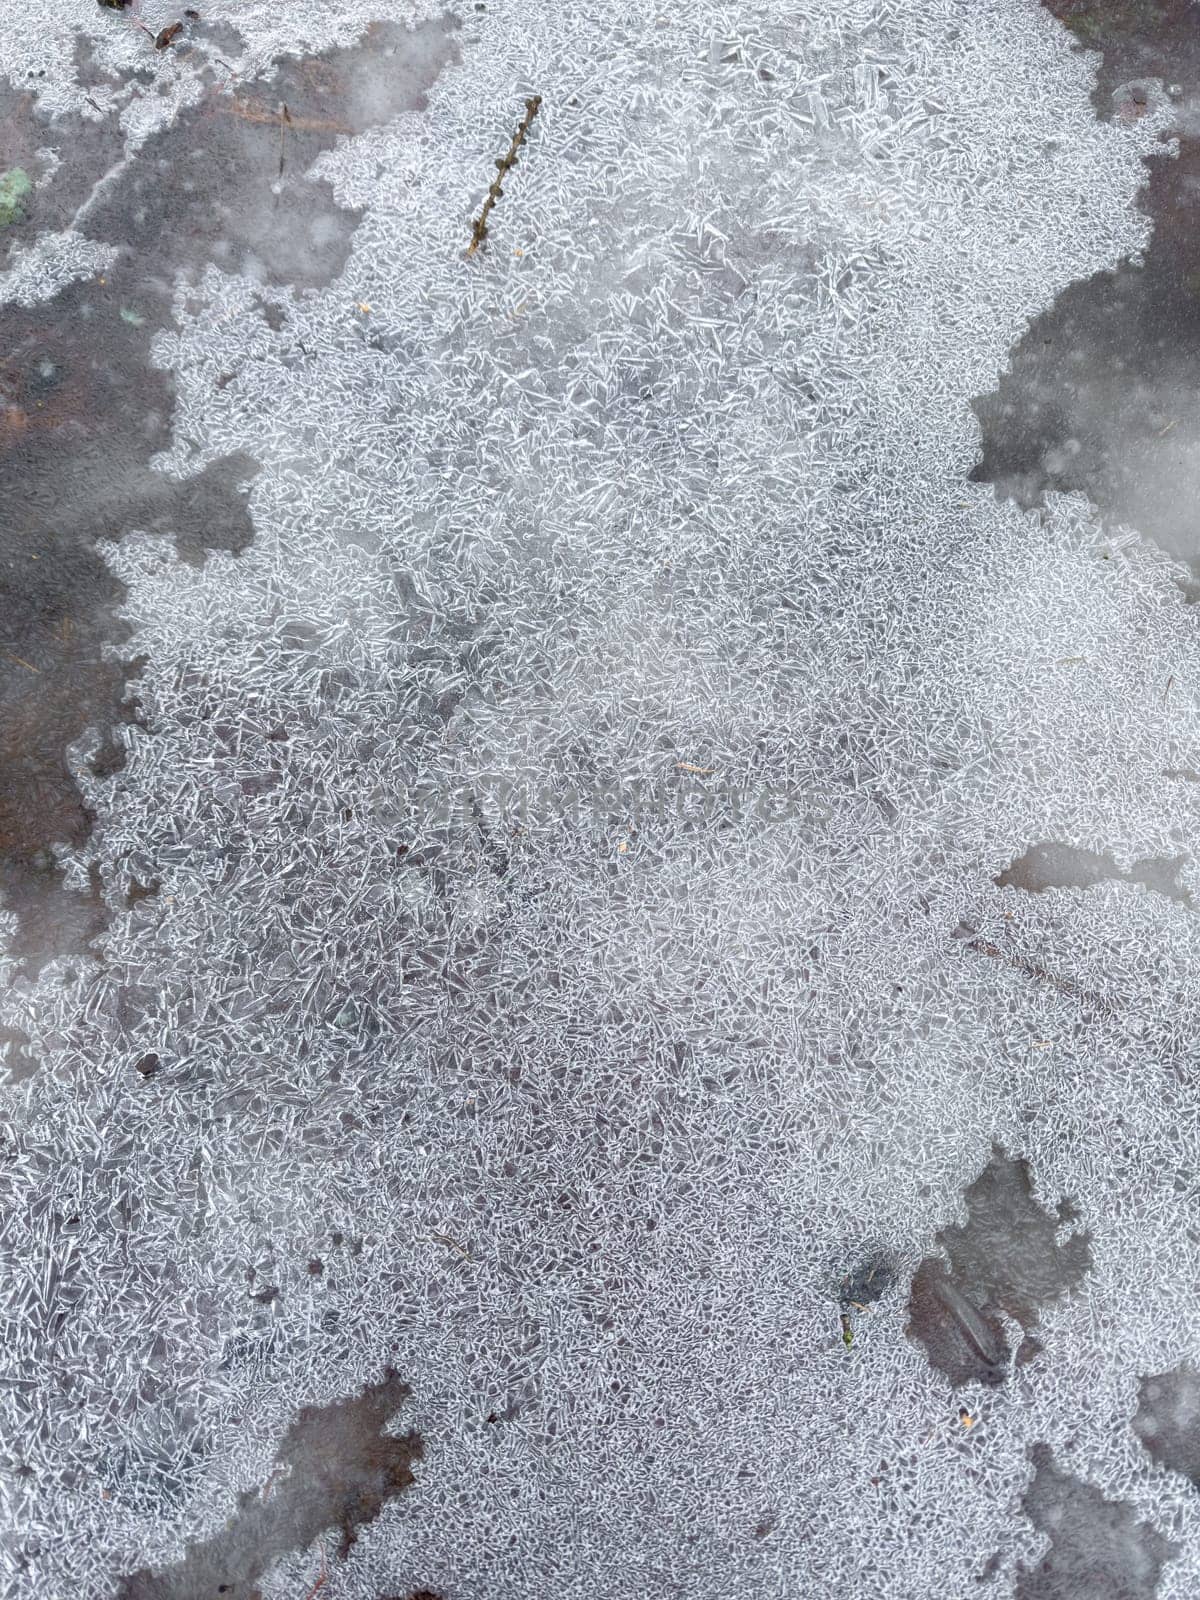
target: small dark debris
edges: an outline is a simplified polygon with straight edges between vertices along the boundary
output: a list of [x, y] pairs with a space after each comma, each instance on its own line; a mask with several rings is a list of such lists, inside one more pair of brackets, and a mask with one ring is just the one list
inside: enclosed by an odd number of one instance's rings
[[135, 1069], [145, 1078], [149, 1078], [155, 1075], [160, 1069], [161, 1063], [159, 1055], [154, 1052], [146, 1052], [135, 1062]]
[[155, 49], [160, 51], [169, 48], [183, 31], [184, 24], [178, 21], [163, 28], [156, 36], [154, 42]]
[[839, 1289], [839, 1300], [843, 1310], [850, 1307], [859, 1308], [875, 1303], [895, 1285], [897, 1275], [895, 1265], [885, 1255], [877, 1254], [868, 1257], [842, 1279]]
[[852, 1348], [854, 1341], [854, 1314], [866, 1311], [896, 1283], [896, 1271], [894, 1265], [881, 1253], [872, 1253], [839, 1280], [836, 1291], [840, 1315], [841, 1340], [847, 1349]]
[[281, 1290], [276, 1286], [269, 1286], [263, 1290], [252, 1293], [249, 1297], [256, 1303], [262, 1305], [271, 1305], [281, 1298]]
[[324, 1264], [319, 1258], [313, 1258], [307, 1264], [307, 1270], [310, 1275], [315, 1276], [321, 1276], [324, 1272]]
[[125, 9], [131, 2], [131, 0], [97, 0], [100, 7], [106, 9]]

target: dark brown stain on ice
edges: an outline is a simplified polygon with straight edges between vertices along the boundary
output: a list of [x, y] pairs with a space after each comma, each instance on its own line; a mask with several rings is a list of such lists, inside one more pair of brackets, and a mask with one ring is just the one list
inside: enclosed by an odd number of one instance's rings
[[1164, 1566], [1179, 1550], [1147, 1523], [1139, 1521], [1133, 1506], [1106, 1498], [1096, 1487], [1058, 1468], [1048, 1446], [1039, 1443], [1029, 1451], [1035, 1471], [1021, 1506], [1034, 1527], [1049, 1538], [1049, 1547], [1040, 1561], [1019, 1567], [1013, 1600], [1149, 1600], [1156, 1595]]
[[[942, 1253], [923, 1260], [914, 1275], [909, 1298], [908, 1334], [922, 1344], [930, 1362], [957, 1386], [971, 1381], [1000, 1385], [1012, 1366], [1028, 1360], [1042, 1348], [1034, 1334], [1042, 1308], [1078, 1287], [1092, 1266], [1089, 1236], [1077, 1230], [1060, 1243], [1059, 1231], [1076, 1217], [1071, 1201], [1061, 1201], [1055, 1214], [1046, 1211], [1035, 1198], [1028, 1162], [1008, 1157], [997, 1145], [985, 1169], [964, 1193], [967, 1223], [943, 1228], [936, 1241]], [[1003, 1318], [1015, 1320], [1025, 1335], [1014, 1354], [1009, 1348]]]
[[[48, 150], [63, 163], [45, 190], [36, 188], [6, 242], [29, 242], [35, 227], [74, 225], [89, 238], [118, 248], [115, 264], [32, 308], [0, 306], [0, 864], [0, 894], [20, 920], [19, 951], [31, 970], [60, 950], [85, 947], [105, 923], [102, 896], [84, 913], [62, 889], [54, 847], [84, 845], [94, 821], [71, 771], [67, 751], [90, 728], [102, 730], [92, 769], [109, 773], [123, 764], [125, 747], [108, 730], [139, 719], [129, 680], [140, 665], [118, 659], [130, 633], [118, 613], [125, 595], [96, 548], [135, 529], [170, 540], [193, 563], [213, 550], [241, 551], [254, 534], [246, 495], [257, 464], [245, 455], [230, 455], [178, 480], [151, 468], [151, 459], [171, 444], [175, 380], [150, 360], [153, 337], [171, 323], [177, 284], [195, 281], [210, 264], [301, 291], [327, 283], [342, 269], [361, 213], [339, 206], [329, 185], [306, 178], [314, 159], [339, 140], [424, 104], [425, 89], [456, 52], [451, 20], [414, 28], [375, 24], [355, 45], [311, 59], [281, 58], [266, 79], [246, 84], [204, 67], [205, 97], [127, 156], [112, 124], [43, 120], [26, 86], [15, 86], [0, 99], [0, 132], [33, 177], [49, 170]], [[286, 339], [286, 312], [275, 323]]]
[[997, 886], [1016, 888], [1035, 895], [1054, 888], [1073, 887], [1087, 889], [1108, 882], [1130, 883], [1190, 908], [1194, 905], [1191, 893], [1179, 880], [1187, 857], [1147, 858], [1136, 862], [1127, 870], [1120, 869], [1110, 855], [1077, 848], [1049, 840], [1032, 846], [993, 879]]
[[1179, 135], [1179, 155], [1163, 152], [1147, 159], [1148, 180], [1137, 201], [1154, 226], [1145, 254], [1069, 286], [1025, 331], [996, 390], [974, 401], [982, 436], [982, 458], [971, 476], [1025, 507], [1040, 506], [1049, 491], [1082, 492], [1110, 524], [1129, 524], [1192, 570], [1183, 587], [1191, 600], [1200, 595], [1200, 526], [1192, 513], [1200, 483], [1194, 463], [1200, 446], [1200, 412], [1193, 403], [1200, 381], [1200, 16], [1191, 0], [1111, 0], [1044, 0], [1097, 63], [1096, 107], [1118, 123], [1138, 119], [1162, 93], [1156, 79], [1166, 84], [1173, 132]]
[[336, 1556], [344, 1561], [362, 1527], [375, 1520], [389, 1502], [414, 1484], [413, 1466], [423, 1457], [422, 1441], [415, 1431], [396, 1437], [384, 1430], [412, 1391], [389, 1369], [379, 1383], [366, 1385], [358, 1396], [302, 1409], [276, 1452], [274, 1469], [263, 1486], [240, 1494], [236, 1510], [223, 1529], [207, 1539], [190, 1544], [182, 1561], [157, 1571], [146, 1568], [121, 1579], [118, 1600], [262, 1600], [259, 1582], [276, 1562], [289, 1553], [305, 1550], [331, 1531], [337, 1534]]

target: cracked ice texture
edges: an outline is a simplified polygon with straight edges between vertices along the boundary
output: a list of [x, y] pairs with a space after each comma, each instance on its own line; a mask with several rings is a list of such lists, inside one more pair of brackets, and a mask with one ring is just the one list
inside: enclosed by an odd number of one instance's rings
[[[41, 1066], [9, 1093], [3, 1184], [6, 1448], [31, 1474], [2, 1473], [5, 1594], [66, 1599], [178, 1557], [260, 1483], [295, 1414], [400, 1370], [426, 1451], [414, 1485], [330, 1572], [330, 1600], [430, 1587], [462, 1599], [621, 1596], [968, 1595], [992, 1551], [1007, 1582], [1043, 1548], [1021, 1504], [1035, 1446], [1177, 1542], [1158, 1593], [1179, 1600], [1200, 1578], [1200, 1515], [1189, 1483], [1153, 1465], [1131, 1428], [1140, 1377], [1195, 1357], [1197, 1240], [1189, 1234], [1198, 1127], [1189, 1081], [1200, 998], [1192, 912], [1127, 882], [1023, 896], [992, 879], [1039, 839], [1134, 861], [1194, 854], [1200, 794], [1162, 774], [1197, 764], [1195, 628], [1164, 557], [1100, 529], [1077, 501], [1029, 518], [966, 482], [978, 445], [969, 399], [990, 388], [1023, 324], [1067, 285], [1145, 242], [1131, 199], [1152, 131], [1095, 122], [1088, 63], [1033, 3], [690, 7], [680, 22], [602, 4], [472, 12], [427, 108], [323, 156], [318, 169], [363, 216], [343, 277], [264, 329], [257, 285], [212, 269], [157, 349], [180, 393], [168, 470], [247, 450], [258, 460], [252, 546], [193, 570], [136, 537], [110, 554], [129, 595], [149, 731], [122, 727], [128, 766], [85, 787], [100, 819], [87, 855], [113, 884], [156, 876], [162, 891], [113, 923], [101, 961], [10, 983], [3, 1015]], [[882, 1297], [842, 1348], [836, 1282], [871, 1249], [912, 1273], [997, 1142], [1029, 1162], [1044, 1210], [1070, 1195], [1092, 1243], [1092, 1272], [1040, 1317], [1041, 1350], [996, 1395], [951, 1390], [904, 1334], [904, 1293]], [[673, 783], [684, 762], [715, 795], [710, 815], [571, 825], [553, 795], [619, 779], [639, 794]], [[78, 105], [61, 39], [102, 22], [83, 0], [52, 18], [17, 6], [0, 65], [44, 69], [48, 105]], [[256, 61], [285, 44], [317, 48], [400, 6], [238, 7]], [[471, 220], [527, 93], [544, 103], [479, 257], [462, 260]], [[520, 777], [540, 798], [520, 835], [497, 814], [490, 788]], [[416, 785], [476, 796], [455, 819], [411, 814]], [[317, 1571], [315, 1552], [264, 1581], [265, 1595], [302, 1594]], [[801, 816], [770, 821], [755, 803], [766, 785], [807, 797]]]

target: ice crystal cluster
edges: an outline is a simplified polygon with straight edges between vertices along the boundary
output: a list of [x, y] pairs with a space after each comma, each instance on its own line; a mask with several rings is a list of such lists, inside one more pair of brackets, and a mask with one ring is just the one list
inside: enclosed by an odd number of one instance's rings
[[[77, 762], [98, 825], [69, 868], [81, 886], [98, 864], [112, 916], [95, 954], [22, 976], [12, 936], [0, 1017], [37, 1065], [3, 1091], [0, 1420], [4, 1596], [112, 1596], [133, 1571], [168, 1571], [264, 1487], [295, 1418], [398, 1373], [412, 1391], [391, 1426], [421, 1435], [413, 1477], [339, 1560], [335, 1540], [294, 1551], [260, 1580], [267, 1600], [306, 1594], [327, 1564], [323, 1600], [433, 1593], [455, 1600], [1103, 1594], [1087, 1553], [1115, 1549], [1131, 1594], [1182, 1600], [1200, 1586], [1200, 1499], [1133, 1425], [1145, 1379], [1199, 1361], [1196, 872], [1200, 819], [1197, 626], [1167, 558], [1068, 499], [1027, 515], [967, 481], [979, 444], [970, 398], [994, 388], [1014, 339], [1063, 287], [1145, 243], [1132, 200], [1155, 129], [1095, 120], [1091, 61], [1032, 0], [826, 0], [653, 8], [494, 1], [466, 9], [426, 105], [327, 152], [317, 170], [361, 216], [342, 275], [319, 290], [266, 289], [236, 261], [184, 287], [155, 354], [179, 384], [172, 448], [156, 465], [181, 479], [235, 450], [257, 459], [251, 546], [192, 565], [134, 527], [108, 553], [128, 591], [146, 727], [121, 727], [128, 764], [102, 781]], [[1040, 1206], [1089, 1238], [1090, 1265], [1069, 1293], [1047, 1286], [1034, 1351], [990, 1382], [952, 1383], [908, 1332], [909, 1283], [998, 1147], [1027, 1162]], [[95, 5], [20, 3], [0, 45], [4, 72], [36, 71], [49, 108], [78, 109], [74, 30], [126, 65], [147, 40]], [[349, 43], [371, 19], [418, 20], [397, 0], [232, 7], [251, 77], [280, 52]], [[1113, 880], [1028, 892], [993, 880], [1041, 843], [1112, 857]], [[542, 106], [477, 255], [463, 255], [495, 165], [532, 94]], [[1176, 896], [1119, 874], [1139, 861], [1180, 858]], [[838, 1315], [868, 1259], [889, 1263], [880, 1296]], [[194, 92], [181, 63], [148, 111], [162, 119]]]

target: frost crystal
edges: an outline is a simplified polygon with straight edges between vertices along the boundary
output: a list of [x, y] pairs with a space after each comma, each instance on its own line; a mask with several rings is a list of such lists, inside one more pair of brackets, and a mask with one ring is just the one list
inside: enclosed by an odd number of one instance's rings
[[[91, 949], [27, 968], [12, 914], [0, 1025], [9, 1073], [1, 1155], [3, 1596], [75, 1600], [179, 1568], [265, 1486], [310, 1419], [400, 1377], [412, 1395], [372, 1448], [420, 1435], [413, 1477], [341, 1552], [315, 1512], [257, 1581], [264, 1596], [365, 1600], [424, 1592], [465, 1600], [977, 1595], [985, 1572], [1037, 1588], [1046, 1483], [1072, 1514], [1057, 1561], [1088, 1545], [1087, 1519], [1138, 1529], [1162, 1600], [1200, 1586], [1200, 1497], [1131, 1428], [1142, 1378], [1197, 1362], [1195, 842], [1200, 830], [1197, 626], [1166, 557], [1061, 496], [1029, 515], [968, 480], [980, 441], [971, 399], [995, 389], [1011, 345], [1062, 288], [1145, 244], [1133, 198], [1155, 121], [1097, 122], [1087, 61], [1033, 0], [824, 0], [636, 10], [610, 3], [469, 7], [454, 32], [399, 0], [296, 7], [202, 6], [245, 36], [230, 68], [271, 102], [271, 59], [351, 48], [374, 18], [411, 27], [385, 69], [412, 73], [426, 100], [338, 131], [270, 222], [270, 250], [311, 237], [321, 182], [337, 197], [332, 281], [303, 283], [240, 247], [170, 278], [171, 314], [147, 353], [175, 387], [153, 465], [176, 503], [213, 463], [253, 457], [252, 539], [240, 552], [203, 527], [186, 562], [148, 519], [103, 531], [140, 673], [140, 716], [114, 730], [124, 761], [92, 762], [103, 728], [72, 746], [72, 776], [95, 827], [54, 857], [66, 890], [93, 895], [109, 926]], [[1022, 1203], [1052, 1258], [1055, 1207], [1066, 1196], [1091, 1255], [1071, 1294], [1038, 1296], [1037, 1350], [992, 1385], [952, 1386], [906, 1331], [910, 1285], [997, 1145], [1028, 1168]], [[93, 98], [135, 151], [230, 91], [200, 34], [158, 54], [121, 12], [21, 0], [6, 8], [0, 68], [64, 118]], [[464, 254], [500, 153], [530, 96], [541, 106], [477, 253]], [[1045, 844], [1114, 869], [1028, 888], [995, 881]], [[76, 266], [48, 250], [42, 294], [29, 252], [10, 291], [47, 318]], [[1166, 862], [1176, 894], [1154, 893], [1137, 864]], [[288, 125], [273, 101], [267, 193]], [[162, 92], [125, 92], [148, 53]], [[1002, 1304], [993, 1337], [1011, 1351], [1022, 1337]], [[103, 82], [79, 82], [78, 27]]]

